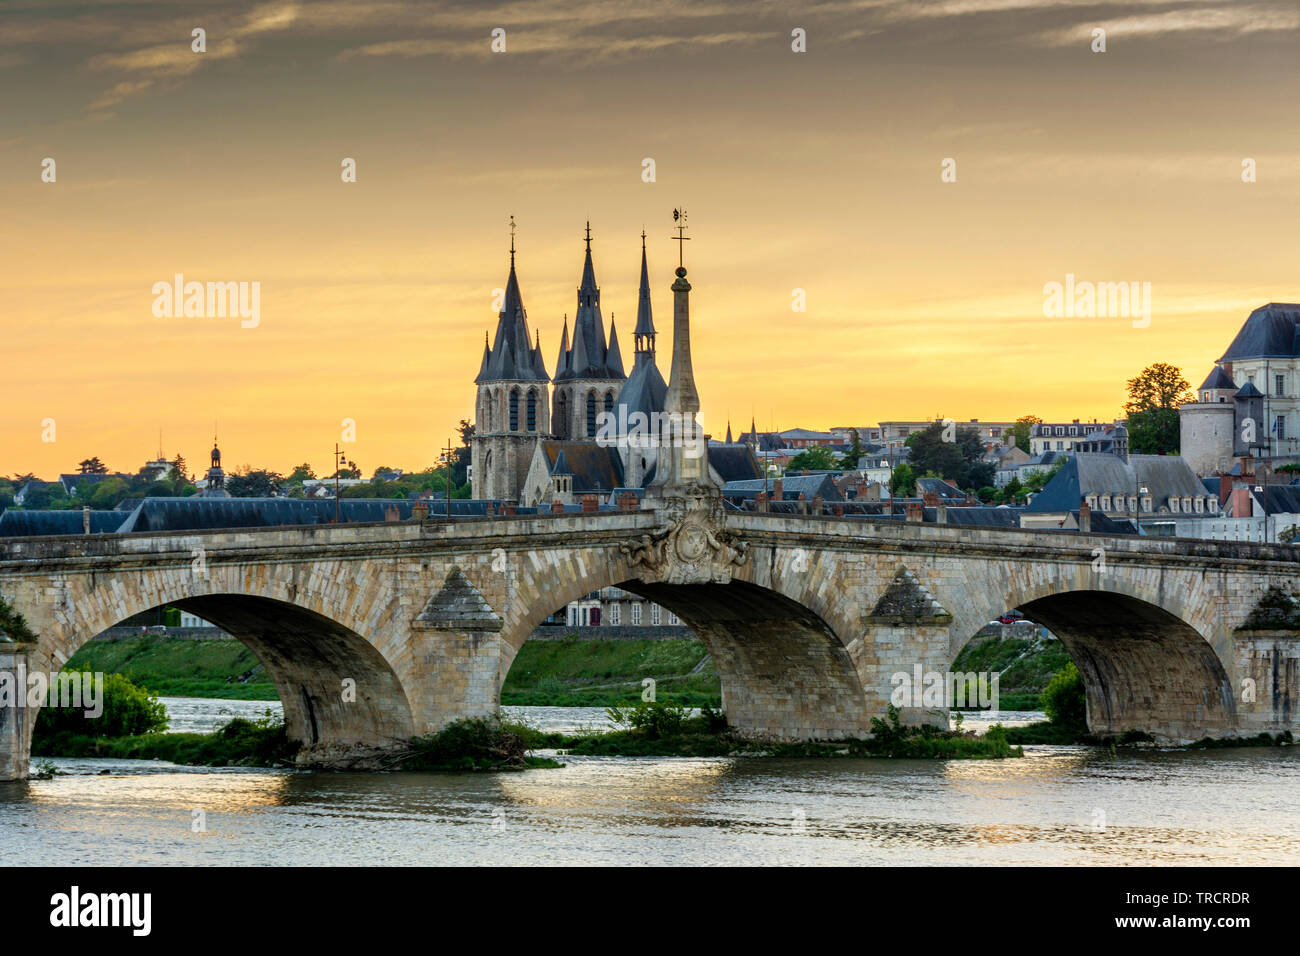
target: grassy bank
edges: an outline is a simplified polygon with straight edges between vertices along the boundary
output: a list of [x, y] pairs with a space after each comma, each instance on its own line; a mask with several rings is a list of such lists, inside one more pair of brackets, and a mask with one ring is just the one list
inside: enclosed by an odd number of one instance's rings
[[143, 636], [136, 638], [90, 641], [70, 659], [68, 666], [124, 675], [157, 695], [272, 701], [279, 699], [276, 690], [259, 661], [243, 644], [235, 640], [185, 640], [160, 636]]
[[[519, 651], [501, 691], [502, 705], [607, 707], [630, 705], [641, 701], [643, 678], [653, 678], [658, 701], [694, 707], [719, 707], [721, 702], [719, 679], [711, 658], [700, 640], [663, 640], [591, 641], [572, 639], [557, 641], [529, 641]], [[253, 700], [277, 700], [276, 690], [259, 661], [236, 640], [193, 641], [152, 635], [88, 643], [73, 658], [70, 666], [89, 666], [91, 670], [123, 674], [158, 695]], [[953, 666], [954, 671], [1001, 672], [999, 705], [1001, 710], [1036, 710], [1041, 708], [1041, 693], [1052, 676], [1068, 662], [1068, 655], [1057, 640], [978, 638], [968, 644]]]

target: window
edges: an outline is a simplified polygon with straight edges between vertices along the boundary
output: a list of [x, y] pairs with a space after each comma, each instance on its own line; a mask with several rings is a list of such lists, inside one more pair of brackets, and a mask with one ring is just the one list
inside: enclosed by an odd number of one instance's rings
[[1278, 373], [1275, 377], [1274, 395], [1279, 397], [1284, 395], [1284, 376]]
[[527, 429], [530, 433], [536, 431], [537, 396], [535, 389], [530, 389], [528, 393], [527, 402], [527, 413], [526, 417]]
[[658, 627], [661, 623], [661, 610], [660, 606], [656, 604], [651, 604], [651, 624]]
[[613, 626], [619, 625], [621, 616], [619, 603], [612, 603], [609, 608], [609, 624]]
[[517, 389], [513, 389], [510, 393], [509, 400], [509, 427], [510, 431], [517, 431], [519, 426], [519, 393]]
[[601, 609], [598, 607], [594, 607], [590, 609], [590, 622], [591, 626], [599, 626], [601, 622]]
[[1278, 439], [1286, 439], [1285, 417], [1280, 415], [1276, 417], [1274, 429], [1273, 429]]
[[596, 398], [594, 392], [589, 392], [587, 396], [586, 405], [586, 429], [588, 438], [594, 438], [596, 434]]
[[640, 625], [642, 618], [642, 606], [640, 602], [636, 602], [631, 604], [631, 623], [634, 625]]
[[1069, 426], [1069, 435], [1073, 436], [1077, 435], [1077, 427], [1073, 426]]
[[556, 397], [556, 422], [554, 423], [557, 436], [562, 439], [567, 439], [569, 435], [568, 404], [566, 392], [560, 391]]

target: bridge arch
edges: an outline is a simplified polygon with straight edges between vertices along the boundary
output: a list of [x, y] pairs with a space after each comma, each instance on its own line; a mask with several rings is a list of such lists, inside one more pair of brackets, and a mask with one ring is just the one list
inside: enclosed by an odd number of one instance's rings
[[1203, 600], [1190, 581], [1158, 583], [1155, 593], [1120, 568], [1084, 581], [1032, 581], [1001, 590], [1005, 597], [998, 603], [997, 590], [978, 601], [980, 616], [965, 616], [954, 629], [950, 660], [955, 658], [983, 625], [1008, 609], [1018, 609], [1030, 620], [1045, 626], [1059, 638], [1082, 675], [1087, 697], [1089, 728], [1096, 733], [1117, 734], [1134, 729], [1180, 741], [1207, 735], [1230, 735], [1237, 729], [1238, 717], [1233, 675], [1236, 668], [1228, 649], [1215, 646], [1218, 636], [1210, 626], [1212, 604]]
[[[131, 590], [113, 588], [112, 600], [93, 601], [78, 590], [74, 579], [69, 604], [78, 610], [37, 629], [40, 639], [28, 666], [55, 670], [97, 634], [137, 614], [171, 605], [213, 622], [249, 648], [266, 669], [281, 698], [288, 736], [309, 748], [336, 745], [388, 746], [413, 734], [412, 710], [399, 676], [380, 650], [355, 628], [306, 604], [215, 585], [198, 594], [193, 584], [169, 587], [170, 574], [161, 571], [146, 587]], [[26, 726], [30, 736], [36, 714], [32, 712]]]
[[819, 613], [778, 589], [737, 578], [725, 583], [693, 584], [647, 583], [630, 576], [622, 555], [615, 551], [604, 560], [565, 564], [557, 574], [545, 565], [516, 585], [516, 593], [536, 593], [542, 597], [530, 603], [517, 602], [501, 633], [502, 651], [497, 690], [504, 682], [516, 654], [538, 625], [560, 607], [610, 585], [643, 596], [671, 611], [702, 640], [714, 661], [722, 686], [722, 702], [730, 725], [745, 734], [786, 739], [832, 738], [867, 734], [871, 714], [861, 675], [848, 644]]

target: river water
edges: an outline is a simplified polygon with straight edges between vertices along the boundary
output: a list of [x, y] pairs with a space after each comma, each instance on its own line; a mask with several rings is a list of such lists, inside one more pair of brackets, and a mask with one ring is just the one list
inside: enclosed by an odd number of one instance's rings
[[[0, 785], [0, 849], [7, 864], [204, 864], [351, 865], [378, 864], [1068, 864], [1294, 864], [1300, 861], [1300, 758], [1295, 747], [1112, 754], [1086, 748], [1033, 747], [1024, 759], [989, 761], [799, 760], [567, 757], [564, 769], [492, 774], [348, 774], [178, 767], [158, 761], [54, 760], [61, 777]], [[255, 715], [278, 704], [169, 698], [174, 730], [210, 730], [233, 714]], [[544, 729], [571, 730], [604, 725], [603, 712], [594, 708], [505, 708]], [[1039, 715], [1003, 713], [1003, 723], [1022, 723]]]

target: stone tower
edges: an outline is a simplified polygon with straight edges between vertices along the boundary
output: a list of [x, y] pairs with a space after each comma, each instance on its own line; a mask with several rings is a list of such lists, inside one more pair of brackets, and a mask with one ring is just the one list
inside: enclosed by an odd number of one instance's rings
[[549, 378], [540, 351], [540, 341], [530, 335], [515, 268], [514, 226], [512, 219], [509, 277], [494, 339], [489, 347], [485, 334], [485, 345], [478, 377], [474, 435], [471, 448], [474, 498], [517, 501], [538, 440], [550, 432]]
[[611, 412], [625, 378], [616, 332], [612, 325], [607, 346], [600, 307], [600, 290], [595, 281], [591, 250], [590, 224], [586, 229], [586, 251], [571, 344], [566, 320], [555, 373], [552, 422], [555, 437], [564, 440], [595, 439], [598, 430], [600, 412]]

